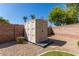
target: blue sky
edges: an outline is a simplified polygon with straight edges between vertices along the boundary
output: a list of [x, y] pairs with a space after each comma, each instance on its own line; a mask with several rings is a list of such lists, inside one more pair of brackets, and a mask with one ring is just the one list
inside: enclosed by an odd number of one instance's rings
[[[57, 6], [62, 7], [60, 8], [64, 8], [64, 4], [62, 3], [17, 3], [15, 4], [13, 3], [14, 4], [10, 3], [2, 4], [4, 3], [0, 4], [0, 16], [4, 17], [4, 18], [9, 20], [11, 22], [9, 23], [18, 24], [23, 24], [24, 23], [22, 18], [23, 16], [27, 16], [28, 18], [29, 19], [30, 19], [30, 15], [33, 14], [37, 17], [35, 18], [39, 18], [44, 17], [47, 21], [48, 17], [48, 14], [52, 8], [56, 7]], [[49, 24], [50, 26], [50, 23]]]

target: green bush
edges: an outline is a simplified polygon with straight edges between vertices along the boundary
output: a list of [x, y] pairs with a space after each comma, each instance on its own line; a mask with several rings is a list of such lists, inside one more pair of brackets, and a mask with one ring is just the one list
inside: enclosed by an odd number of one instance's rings
[[16, 41], [18, 44], [23, 44], [24, 42], [24, 37], [18, 37], [17, 36]]

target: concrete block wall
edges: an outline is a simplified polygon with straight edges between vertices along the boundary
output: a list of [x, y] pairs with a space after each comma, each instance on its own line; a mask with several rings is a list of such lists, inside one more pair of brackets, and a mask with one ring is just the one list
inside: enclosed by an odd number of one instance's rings
[[13, 40], [17, 39], [16, 38], [16, 37], [23, 36], [23, 25], [9, 24], [11, 25], [5, 24], [0, 24], [0, 42], [5, 42]]
[[72, 24], [68, 25], [60, 26], [52, 27], [53, 32], [56, 34], [68, 35], [72, 36], [79, 37], [79, 24]]

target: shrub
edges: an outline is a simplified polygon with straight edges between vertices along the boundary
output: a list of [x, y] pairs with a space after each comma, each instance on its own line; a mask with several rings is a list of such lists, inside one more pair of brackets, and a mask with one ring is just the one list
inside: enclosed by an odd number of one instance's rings
[[18, 37], [17, 36], [16, 41], [18, 44], [23, 44], [24, 42], [24, 37]]

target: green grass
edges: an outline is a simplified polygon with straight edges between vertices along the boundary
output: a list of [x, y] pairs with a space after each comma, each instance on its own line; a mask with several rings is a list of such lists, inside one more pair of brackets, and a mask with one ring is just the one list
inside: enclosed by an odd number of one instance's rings
[[44, 54], [40, 55], [43, 56], [76, 56], [74, 55], [69, 53], [57, 51], [51, 51], [53, 52], [48, 52]]

